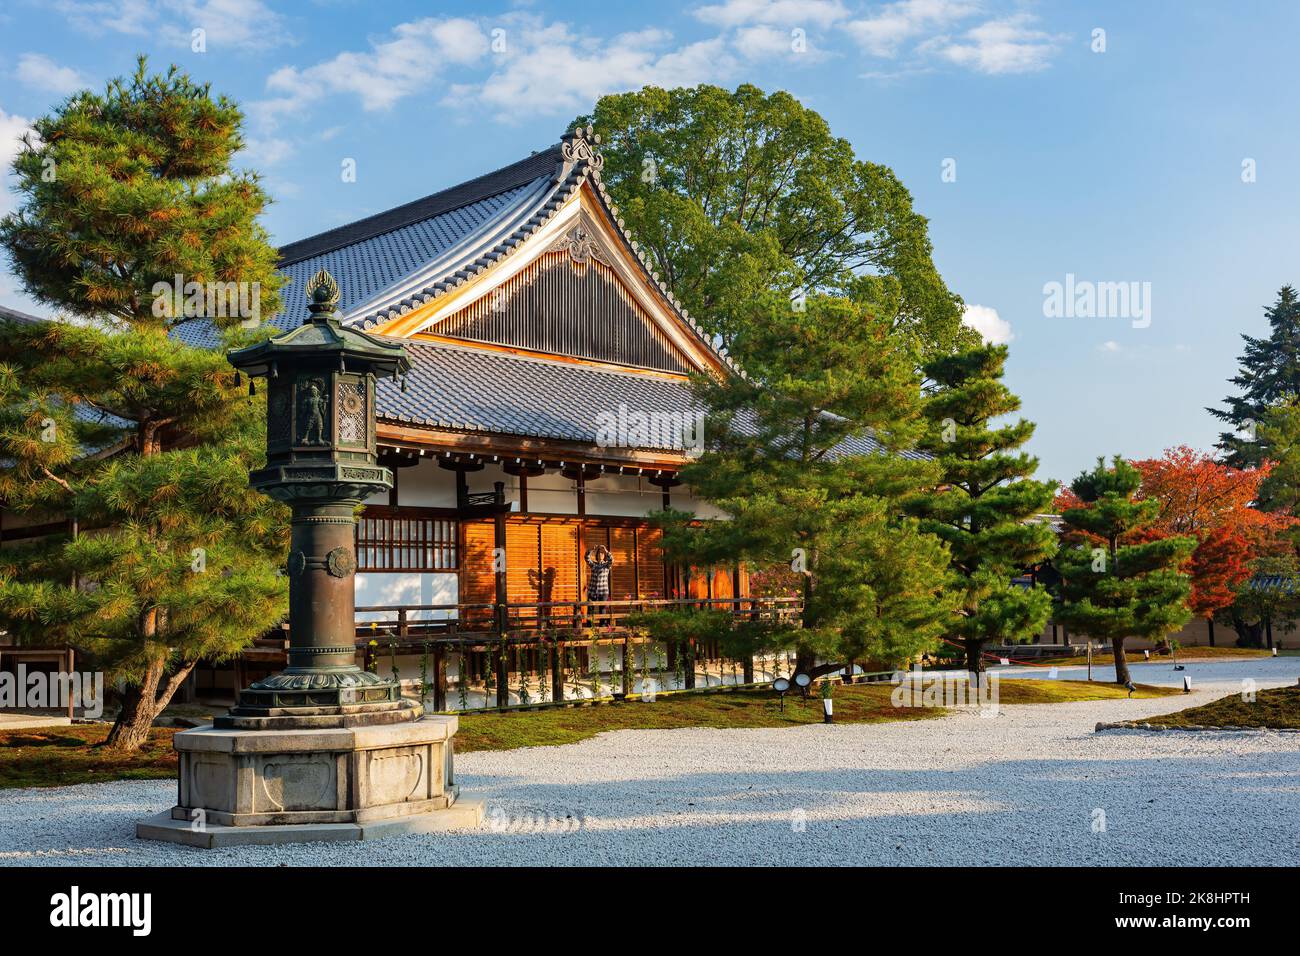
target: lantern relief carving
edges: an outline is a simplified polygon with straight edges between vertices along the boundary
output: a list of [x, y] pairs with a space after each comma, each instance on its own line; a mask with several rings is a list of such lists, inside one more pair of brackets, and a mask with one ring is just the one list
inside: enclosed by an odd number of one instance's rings
[[326, 446], [331, 443], [326, 430], [326, 423], [329, 419], [329, 395], [324, 377], [307, 376], [299, 379], [296, 385], [297, 412], [296, 419], [297, 444], [301, 446]]

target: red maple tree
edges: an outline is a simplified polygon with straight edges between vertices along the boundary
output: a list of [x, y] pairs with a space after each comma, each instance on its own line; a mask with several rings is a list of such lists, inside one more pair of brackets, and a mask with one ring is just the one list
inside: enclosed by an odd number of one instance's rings
[[1194, 613], [1206, 619], [1234, 602], [1234, 588], [1251, 575], [1251, 560], [1286, 546], [1280, 533], [1296, 523], [1289, 515], [1262, 511], [1254, 507], [1261, 483], [1273, 466], [1267, 462], [1257, 468], [1238, 469], [1224, 464], [1212, 456], [1184, 445], [1166, 450], [1160, 458], [1133, 461], [1143, 477], [1139, 497], [1160, 501], [1161, 509], [1159, 520], [1147, 530], [1147, 536], [1194, 535], [1200, 543], [1183, 569], [1191, 575], [1192, 587], [1189, 605]]
[[[1235, 600], [1234, 588], [1250, 576], [1253, 559], [1277, 553], [1290, 546], [1282, 533], [1298, 522], [1286, 514], [1265, 512], [1254, 507], [1260, 485], [1273, 466], [1267, 462], [1259, 468], [1238, 469], [1226, 465], [1209, 455], [1184, 445], [1166, 450], [1161, 457], [1130, 462], [1142, 473], [1142, 484], [1137, 497], [1160, 501], [1161, 508], [1158, 520], [1131, 538], [1134, 543], [1155, 538], [1185, 535], [1195, 536], [1199, 543], [1183, 569], [1192, 577], [1189, 607], [1197, 616], [1208, 619]], [[1061, 490], [1055, 501], [1056, 512], [1082, 504], [1068, 487]]]

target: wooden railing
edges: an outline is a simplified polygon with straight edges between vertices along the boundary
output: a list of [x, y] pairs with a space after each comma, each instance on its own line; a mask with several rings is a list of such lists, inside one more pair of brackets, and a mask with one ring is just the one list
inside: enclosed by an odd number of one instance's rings
[[[445, 710], [448, 702], [447, 656], [459, 655], [460, 687], [469, 682], [482, 687], [485, 698], [494, 690], [496, 707], [508, 706], [512, 690], [511, 675], [523, 672], [549, 678], [551, 701], [566, 701], [565, 687], [577, 665], [586, 674], [603, 655], [609, 663], [609, 680], [614, 696], [631, 694], [638, 648], [644, 661], [652, 641], [626, 624], [632, 613], [685, 608], [724, 610], [737, 621], [760, 620], [797, 622], [802, 607], [800, 598], [720, 598], [623, 599], [598, 602], [579, 601], [433, 604], [359, 607], [355, 638], [369, 669], [380, 670], [382, 655], [423, 654], [428, 666], [433, 710]], [[719, 648], [692, 645], [664, 648], [667, 667], [681, 674], [684, 689], [694, 688], [696, 660], [723, 660]], [[734, 662], [744, 671], [735, 675], [745, 683], [753, 683], [753, 660]], [[539, 698], [546, 700], [546, 689], [540, 688]]]
[[801, 599], [794, 597], [747, 597], [739, 598], [681, 598], [627, 599], [596, 602], [585, 601], [478, 603], [361, 606], [355, 612], [367, 618], [357, 621], [357, 639], [362, 644], [380, 631], [400, 642], [420, 643], [439, 638], [458, 640], [473, 637], [504, 637], [507, 633], [515, 638], [548, 637], [556, 633], [623, 632], [628, 616], [634, 613], [683, 608], [710, 609], [728, 612], [737, 620], [797, 620], [802, 607]]

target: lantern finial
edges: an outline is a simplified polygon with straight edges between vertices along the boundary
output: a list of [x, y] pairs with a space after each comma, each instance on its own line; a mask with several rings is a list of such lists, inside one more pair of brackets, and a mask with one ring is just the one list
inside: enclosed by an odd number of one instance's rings
[[322, 314], [332, 314], [338, 302], [340, 293], [337, 283], [327, 270], [321, 269], [307, 282], [306, 293], [308, 301], [308, 309], [313, 315]]

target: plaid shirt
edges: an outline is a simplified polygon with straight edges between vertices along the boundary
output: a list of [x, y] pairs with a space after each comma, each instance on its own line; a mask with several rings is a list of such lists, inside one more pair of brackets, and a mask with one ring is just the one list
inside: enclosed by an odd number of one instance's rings
[[602, 560], [595, 560], [588, 557], [586, 562], [589, 570], [589, 575], [587, 587], [587, 597], [589, 601], [610, 600], [610, 573], [613, 562], [612, 557], [607, 557]]

